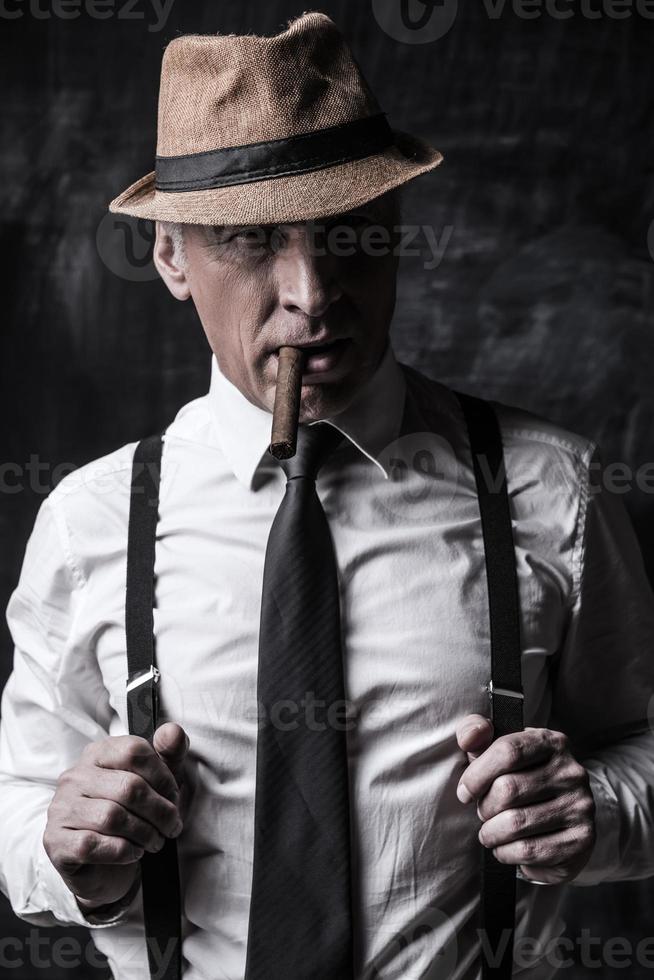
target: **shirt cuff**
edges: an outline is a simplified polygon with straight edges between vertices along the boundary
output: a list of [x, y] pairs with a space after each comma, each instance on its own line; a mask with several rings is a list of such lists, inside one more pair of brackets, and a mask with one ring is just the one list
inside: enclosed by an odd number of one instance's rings
[[578, 875], [568, 883], [573, 885], [588, 886], [611, 880], [620, 867], [620, 851], [619, 847], [620, 827], [620, 806], [614, 791], [601, 763], [596, 760], [589, 759], [582, 762], [589, 774], [590, 786], [595, 803], [595, 820], [596, 840], [589, 860]]
[[39, 844], [36, 862], [37, 883], [30, 897], [28, 912], [50, 913], [58, 923], [68, 925], [78, 925], [87, 927], [102, 928], [114, 925], [126, 918], [130, 907], [140, 889], [140, 875], [126, 896], [120, 901], [86, 913], [82, 911], [75, 897], [51, 861], [41, 840]]
[[125, 918], [125, 914], [129, 909], [141, 888], [141, 878], [140, 871], [135, 880], [125, 896], [117, 901], [91, 910], [85, 910], [77, 903], [84, 916], [89, 924], [95, 926], [116, 924]]
[[546, 882], [526, 877], [520, 870], [520, 866], [516, 866], [516, 876], [519, 880], [524, 881], [532, 885], [544, 886], [548, 886], [557, 883], [553, 882]]

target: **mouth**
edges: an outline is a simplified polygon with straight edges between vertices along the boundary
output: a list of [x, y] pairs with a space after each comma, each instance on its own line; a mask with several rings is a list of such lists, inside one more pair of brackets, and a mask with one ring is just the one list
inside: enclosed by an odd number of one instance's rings
[[[329, 380], [322, 375], [330, 374], [336, 370], [343, 360], [346, 353], [352, 345], [351, 338], [341, 338], [323, 344], [291, 345], [304, 352], [303, 377], [303, 382], [308, 383], [313, 380]], [[279, 348], [272, 352], [277, 358]]]

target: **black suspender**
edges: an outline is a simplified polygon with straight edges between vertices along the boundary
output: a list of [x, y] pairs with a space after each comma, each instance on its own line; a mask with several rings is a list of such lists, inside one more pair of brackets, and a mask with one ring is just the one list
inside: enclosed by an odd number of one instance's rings
[[[457, 392], [468, 430], [481, 515], [488, 586], [491, 652], [489, 691], [494, 738], [523, 729], [520, 621], [515, 557], [501, 433], [495, 412], [486, 401]], [[508, 980], [512, 976], [516, 881], [515, 866], [499, 863], [490, 850], [481, 846], [481, 907], [482, 979]]]
[[[158, 722], [157, 686], [159, 674], [156, 667], [153, 628], [155, 548], [162, 449], [162, 436], [158, 435], [141, 441], [137, 446], [133, 460], [127, 553], [126, 640], [128, 669], [127, 702], [129, 732], [152, 741]], [[167, 839], [162, 850], [156, 853], [145, 852], [141, 860], [141, 875], [145, 930], [151, 980], [178, 980], [181, 976], [181, 903], [176, 839]]]
[[[488, 584], [491, 648], [489, 695], [495, 737], [523, 729], [522, 704], [520, 623], [514, 549], [501, 434], [495, 413], [486, 401], [457, 392], [468, 430], [481, 515]], [[128, 674], [127, 697], [129, 732], [152, 741], [157, 725], [157, 674], [153, 634], [154, 566], [162, 445], [161, 435], [140, 441], [134, 454], [128, 538], [126, 616]], [[158, 854], [145, 853], [141, 862], [144, 917], [151, 980], [181, 980], [181, 903], [176, 840], [169, 840]], [[481, 947], [483, 980], [509, 980], [512, 974], [515, 909], [515, 866], [500, 864], [488, 849], [481, 847]]]

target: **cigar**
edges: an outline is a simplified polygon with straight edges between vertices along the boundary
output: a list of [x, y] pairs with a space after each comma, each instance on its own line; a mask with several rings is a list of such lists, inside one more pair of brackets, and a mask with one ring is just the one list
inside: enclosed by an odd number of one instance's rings
[[304, 354], [302, 350], [292, 347], [284, 346], [279, 349], [277, 379], [273, 415], [271, 440], [269, 451], [276, 459], [286, 459], [295, 455], [297, 438]]

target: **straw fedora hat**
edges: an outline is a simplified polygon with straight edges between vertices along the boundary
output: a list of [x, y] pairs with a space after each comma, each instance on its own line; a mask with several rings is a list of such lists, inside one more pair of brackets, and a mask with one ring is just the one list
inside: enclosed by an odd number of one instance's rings
[[438, 166], [443, 155], [418, 137], [391, 128], [344, 38], [332, 20], [322, 12], [308, 12], [289, 23], [286, 30], [274, 36], [232, 35], [187, 35], [173, 40], [164, 52], [159, 101], [156, 169], [136, 182], [111, 202], [110, 211], [137, 217], [186, 223], [245, 225], [303, 221], [338, 214], [358, 206]]

